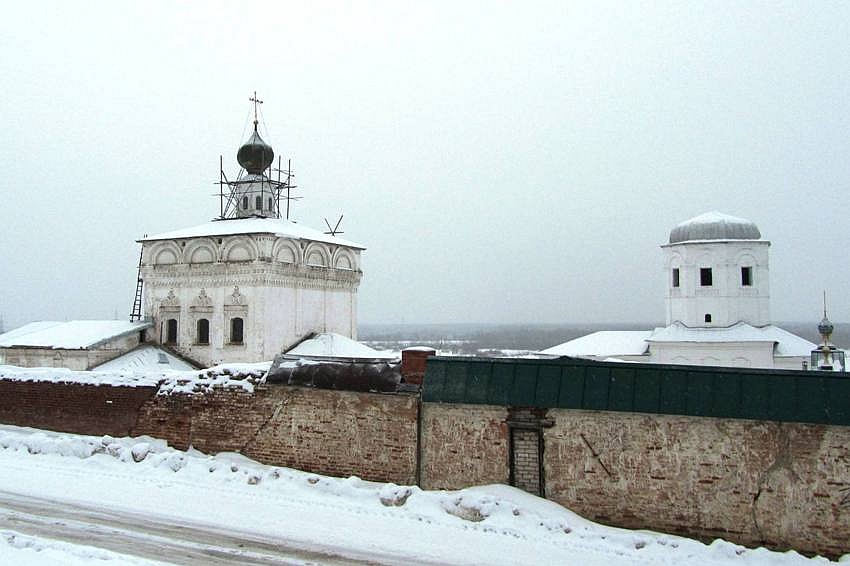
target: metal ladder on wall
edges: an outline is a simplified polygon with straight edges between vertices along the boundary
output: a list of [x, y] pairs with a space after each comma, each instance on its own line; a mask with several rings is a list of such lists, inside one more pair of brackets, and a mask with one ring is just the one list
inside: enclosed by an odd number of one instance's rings
[[143, 281], [141, 277], [142, 257], [143, 249], [140, 253], [140, 255], [137, 276], [137, 284], [134, 301], [130, 317], [130, 322], [140, 321], [142, 317], [142, 295]]

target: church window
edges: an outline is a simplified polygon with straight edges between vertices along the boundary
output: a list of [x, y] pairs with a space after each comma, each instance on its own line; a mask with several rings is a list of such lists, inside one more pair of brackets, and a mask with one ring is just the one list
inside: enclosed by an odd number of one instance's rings
[[680, 285], [680, 273], [679, 268], [673, 268], [672, 273], [672, 286], [675, 287], [679, 287]]
[[197, 344], [209, 344], [209, 320], [204, 318], [197, 320]]
[[270, 210], [270, 212], [273, 208], [273, 200], [270, 196], [268, 199], [268, 210]]
[[244, 324], [243, 319], [239, 317], [231, 318], [230, 331], [230, 342], [234, 344], [243, 344]]
[[168, 319], [166, 323], [166, 335], [165, 344], [175, 344], [177, 341], [177, 330], [178, 328], [176, 319]]
[[255, 208], [259, 210], [263, 209], [262, 208], [262, 198], [261, 196], [257, 196], [256, 198], [255, 196]]
[[704, 322], [707, 323], [711, 323], [712, 321], [712, 315], [707, 313], [707, 314], [704, 315]]
[[753, 286], [752, 267], [748, 266], [744, 266], [746, 267], [741, 267], [741, 286]]
[[700, 286], [712, 286], [713, 282], [712, 272], [712, 268], [700, 268]]
[[242, 201], [242, 206], [243, 210], [247, 210], [248, 206], [248, 198], [247, 196], [243, 196]]

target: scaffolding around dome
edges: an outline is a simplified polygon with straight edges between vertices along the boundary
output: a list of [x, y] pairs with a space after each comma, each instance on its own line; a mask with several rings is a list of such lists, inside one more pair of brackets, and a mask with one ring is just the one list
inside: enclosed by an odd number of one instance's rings
[[[242, 218], [252, 216], [289, 219], [291, 210], [290, 201], [301, 199], [292, 195], [292, 190], [298, 188], [294, 183], [294, 174], [291, 164], [291, 160], [287, 160], [286, 168], [282, 169], [282, 160], [279, 155], [276, 169], [270, 165], [259, 174], [251, 173], [242, 168], [236, 180], [229, 180], [223, 166], [223, 157], [220, 157], [220, 175], [219, 186], [220, 214], [218, 219]], [[272, 173], [276, 173], [276, 179], [272, 179]]]
[[[224, 170], [223, 156], [220, 156], [220, 179], [217, 183], [219, 187], [220, 213], [218, 220], [250, 217], [281, 218], [290, 219], [290, 202], [301, 197], [293, 197], [291, 191], [297, 187], [293, 184], [294, 176], [291, 165], [291, 160], [287, 160], [287, 168], [282, 169], [282, 158], [278, 155], [277, 167], [273, 168], [275, 153], [272, 147], [263, 140], [258, 131], [258, 106], [264, 102], [259, 100], [255, 92], [253, 97], [249, 99], [254, 105], [253, 131], [249, 139], [237, 151], [237, 160], [241, 168], [235, 181], [229, 180]], [[282, 200], [286, 205], [281, 205]]]

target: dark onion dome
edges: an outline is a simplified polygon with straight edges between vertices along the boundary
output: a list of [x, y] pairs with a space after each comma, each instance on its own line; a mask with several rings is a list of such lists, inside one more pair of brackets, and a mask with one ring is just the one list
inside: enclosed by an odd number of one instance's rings
[[260, 174], [270, 166], [274, 158], [274, 152], [271, 146], [264, 142], [255, 129], [252, 135], [246, 143], [239, 148], [237, 155], [237, 159], [240, 165], [250, 174]]
[[759, 229], [754, 223], [748, 220], [716, 212], [709, 212], [683, 222], [675, 227], [670, 233], [669, 244], [691, 241], [718, 240], [759, 240], [761, 236]]

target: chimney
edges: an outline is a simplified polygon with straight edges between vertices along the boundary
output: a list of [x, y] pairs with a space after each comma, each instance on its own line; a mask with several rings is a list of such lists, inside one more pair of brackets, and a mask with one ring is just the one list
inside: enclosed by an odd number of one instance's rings
[[405, 382], [411, 384], [421, 385], [423, 383], [427, 358], [436, 354], [436, 350], [426, 346], [415, 346], [402, 350], [402, 357], [401, 372]]

